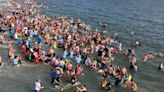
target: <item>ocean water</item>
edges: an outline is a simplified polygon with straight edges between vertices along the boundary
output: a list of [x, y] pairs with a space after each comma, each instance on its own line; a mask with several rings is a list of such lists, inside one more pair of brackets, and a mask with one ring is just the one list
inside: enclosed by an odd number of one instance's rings
[[[136, 40], [140, 40], [142, 42], [142, 46], [135, 49], [137, 54], [137, 63], [139, 68], [139, 72], [133, 74], [134, 78], [135, 79], [137, 83], [139, 88], [139, 92], [162, 92], [164, 89], [164, 72], [158, 71], [158, 68], [159, 62], [164, 62], [164, 58], [158, 58], [151, 60], [148, 62], [143, 62], [142, 58], [145, 53], [152, 52], [164, 52], [164, 0], [47, 0], [43, 0], [44, 4], [49, 6], [49, 9], [43, 10], [42, 12], [43, 14], [47, 14], [51, 16], [59, 16], [64, 15], [71, 16], [76, 18], [80, 18], [86, 22], [86, 23], [91, 25], [93, 28], [97, 28], [101, 31], [100, 22], [101, 22], [107, 25], [107, 30], [109, 35], [112, 36], [115, 32], [119, 33], [119, 38], [120, 40], [123, 44], [123, 48], [127, 48], [131, 46], [132, 41]], [[96, 75], [89, 73], [89, 75], [84, 77], [82, 81], [88, 86], [89, 92], [101, 92], [101, 91], [98, 86], [98, 81], [99, 77], [96, 77]], [[129, 62], [127, 58], [120, 56], [116, 56], [116, 58], [113, 64], [120, 64], [123, 66], [129, 66]], [[115, 91], [119, 92], [123, 92], [130, 91], [125, 89], [115, 88]], [[134, 31], [134, 35], [129, 34], [132, 31]], [[57, 6], [57, 8], [53, 8], [53, 4]], [[39, 1], [38, 3], [42, 0], [37, 0]]]

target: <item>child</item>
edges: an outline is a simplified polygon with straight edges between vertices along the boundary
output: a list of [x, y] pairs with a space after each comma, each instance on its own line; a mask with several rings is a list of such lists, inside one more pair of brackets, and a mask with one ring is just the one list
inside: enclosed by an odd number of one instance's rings
[[40, 79], [36, 81], [35, 84], [35, 92], [41, 92], [39, 91], [45, 87], [41, 85], [41, 80]]

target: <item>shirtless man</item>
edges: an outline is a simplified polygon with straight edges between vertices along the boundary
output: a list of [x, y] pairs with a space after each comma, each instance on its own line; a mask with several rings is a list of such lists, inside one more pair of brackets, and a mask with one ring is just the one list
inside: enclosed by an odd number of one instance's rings
[[154, 53], [149, 53], [144, 55], [144, 61], [146, 61], [152, 59], [156, 57], [163, 57], [163, 54], [160, 52], [156, 53], [152, 54]]
[[137, 92], [138, 88], [136, 82], [133, 80], [131, 80], [131, 84], [133, 85], [131, 85], [133, 92]]
[[4, 34], [3, 32], [1, 36], [0, 34], [0, 44], [4, 44]]
[[3, 67], [3, 64], [1, 56], [0, 57], [0, 67]]

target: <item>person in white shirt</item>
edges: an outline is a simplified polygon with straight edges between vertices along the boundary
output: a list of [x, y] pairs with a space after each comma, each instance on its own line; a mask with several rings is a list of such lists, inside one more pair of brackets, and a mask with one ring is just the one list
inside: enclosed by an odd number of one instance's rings
[[35, 92], [40, 92], [40, 90], [44, 88], [41, 84], [41, 80], [40, 79], [36, 81], [35, 84]]
[[15, 40], [19, 39], [18, 38], [18, 34], [19, 33], [15, 32], [14, 37]]

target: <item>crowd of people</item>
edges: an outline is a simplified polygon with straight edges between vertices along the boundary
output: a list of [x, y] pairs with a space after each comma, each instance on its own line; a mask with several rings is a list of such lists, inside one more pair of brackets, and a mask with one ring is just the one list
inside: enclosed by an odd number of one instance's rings
[[[103, 33], [92, 30], [80, 19], [75, 20], [66, 16], [58, 17], [50, 17], [46, 15], [40, 15], [40, 8], [47, 8], [43, 5], [37, 5], [37, 3], [32, 0], [24, 0], [24, 5], [22, 10], [20, 3], [13, 0], [13, 5], [17, 6], [17, 11], [11, 8], [5, 13], [2, 11], [0, 11], [0, 19], [1, 23], [0, 26], [0, 30], [2, 33], [0, 37], [0, 44], [4, 43], [5, 38], [4, 34], [5, 30], [9, 30], [10, 37], [17, 41], [20, 48], [26, 59], [35, 63], [36, 64], [40, 63], [52, 65], [53, 69], [51, 71], [51, 82], [55, 88], [60, 88], [60, 84], [63, 82], [62, 78], [73, 85], [75, 85], [79, 82], [78, 78], [83, 74], [85, 70], [82, 66], [84, 65], [88, 68], [93, 69], [102, 75], [103, 79], [99, 82], [102, 89], [107, 90], [111, 90], [113, 86], [116, 86], [124, 84], [132, 88], [133, 92], [137, 92], [137, 85], [132, 76], [126, 67], [119, 65], [112, 65], [111, 62], [114, 61], [114, 55], [122, 52], [122, 45], [118, 38], [118, 34], [116, 34], [112, 37], [104, 33], [101, 35], [99, 35]], [[9, 60], [14, 66], [19, 67], [22, 62], [21, 56], [18, 54], [16, 54], [12, 44], [12, 41], [8, 41], [8, 54]], [[124, 55], [128, 57], [130, 63], [129, 67], [132, 71], [136, 72], [138, 71], [136, 55], [134, 48], [130, 48], [125, 51]], [[153, 54], [152, 53], [144, 55], [144, 62], [155, 57], [163, 57], [162, 53]], [[87, 92], [87, 87], [82, 84], [78, 84], [77, 88], [77, 92]], [[42, 81], [38, 80], [35, 84], [35, 92], [39, 92], [39, 90], [43, 88], [40, 83]], [[58, 56], [55, 49], [59, 49], [63, 52], [63, 56]], [[109, 81], [109, 76], [115, 79], [114, 85]], [[42, 47], [47, 44], [48, 46], [48, 52]], [[138, 42], [136, 42], [132, 45], [138, 46], [141, 44]], [[164, 69], [162, 62], [159, 68]], [[61, 88], [59, 92], [64, 92], [64, 88]], [[2, 67], [2, 62], [0, 57], [0, 64]]]

